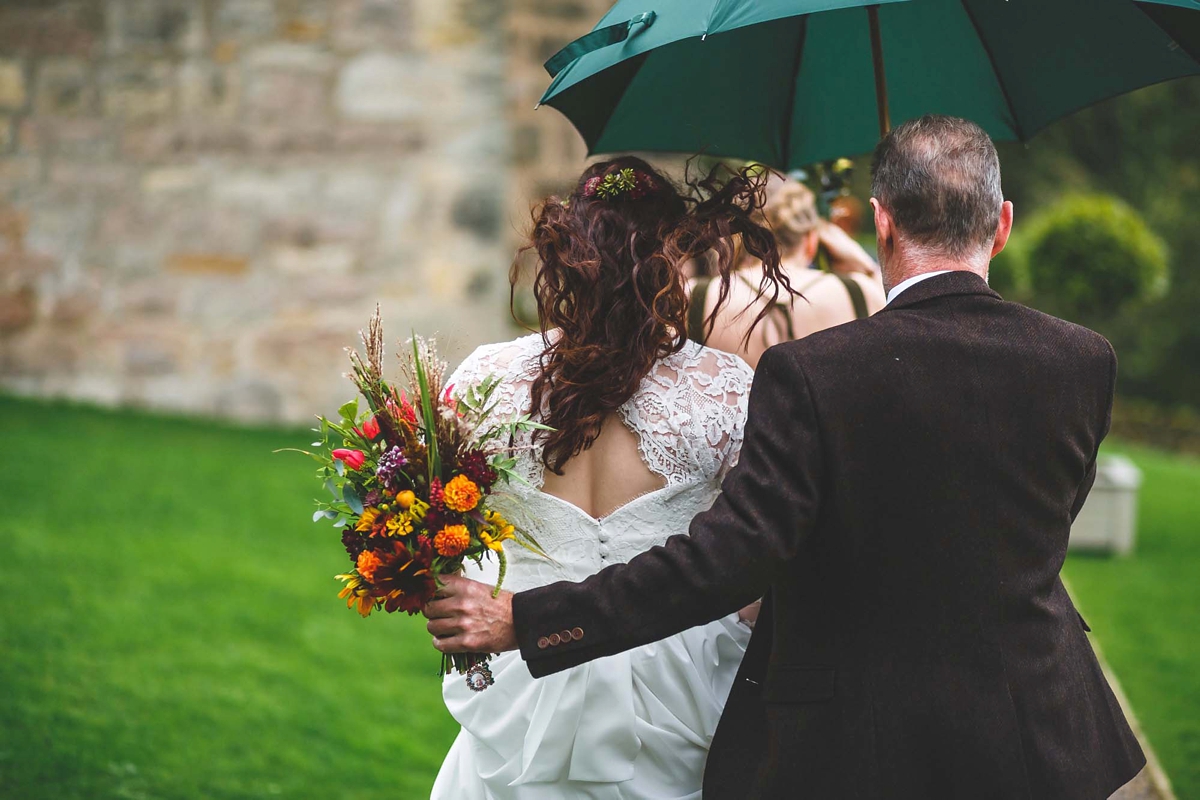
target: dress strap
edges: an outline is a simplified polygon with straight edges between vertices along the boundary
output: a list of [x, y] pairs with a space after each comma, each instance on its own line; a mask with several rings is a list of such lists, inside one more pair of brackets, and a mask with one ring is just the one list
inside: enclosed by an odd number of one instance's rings
[[708, 291], [712, 281], [711, 277], [704, 276], [697, 279], [693, 287], [689, 302], [687, 328], [688, 326], [688, 338], [700, 345], [704, 345], [708, 334], [704, 329], [705, 311]]
[[836, 277], [842, 282], [850, 296], [855, 313], [857, 319], [863, 319], [869, 316], [869, 313], [864, 293], [861, 286], [854, 280], [851, 277], [835, 273]]
[[[781, 325], [784, 331], [787, 342], [796, 339], [790, 309], [776, 299], [772, 299], [768, 304], [768, 315], [775, 318]], [[743, 274], [739, 273], [738, 277], [755, 293], [759, 293], [759, 287]]]

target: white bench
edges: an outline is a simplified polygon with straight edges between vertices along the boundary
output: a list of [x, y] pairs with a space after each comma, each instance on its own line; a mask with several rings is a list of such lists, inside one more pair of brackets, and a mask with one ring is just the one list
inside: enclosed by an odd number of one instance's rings
[[1135, 546], [1137, 494], [1143, 479], [1141, 472], [1129, 459], [1119, 456], [1107, 456], [1100, 459], [1094, 486], [1072, 529], [1069, 541], [1069, 550], [1107, 552], [1123, 555], [1131, 553]]

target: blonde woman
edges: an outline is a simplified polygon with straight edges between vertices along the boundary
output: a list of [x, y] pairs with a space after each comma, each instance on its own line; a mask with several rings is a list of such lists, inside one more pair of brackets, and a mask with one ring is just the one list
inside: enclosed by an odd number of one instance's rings
[[[818, 216], [815, 196], [805, 185], [792, 179], [773, 178], [762, 213], [764, 224], [772, 229], [777, 239], [783, 269], [798, 297], [776, 301], [758, 291], [763, 275], [761, 262], [747, 258], [738, 272], [738, 279], [731, 283], [728, 300], [710, 325], [706, 323], [720, 299], [705, 277], [695, 278], [691, 283], [693, 303], [689, 317], [689, 336], [696, 342], [743, 357], [753, 368], [768, 347], [873, 314], [885, 305], [885, 297], [877, 263], [846, 232]], [[823, 247], [829, 258], [830, 272], [813, 267], [818, 252]], [[768, 322], [751, 331], [764, 307], [770, 311]]]

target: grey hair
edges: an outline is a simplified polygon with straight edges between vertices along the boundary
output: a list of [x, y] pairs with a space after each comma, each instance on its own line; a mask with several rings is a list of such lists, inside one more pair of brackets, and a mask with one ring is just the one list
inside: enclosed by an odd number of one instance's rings
[[889, 132], [875, 149], [871, 167], [873, 195], [891, 215], [900, 235], [919, 246], [957, 257], [973, 254], [994, 239], [1003, 203], [999, 158], [993, 142], [984, 130], [974, 123], [960, 118], [938, 115], [927, 115], [903, 124]]

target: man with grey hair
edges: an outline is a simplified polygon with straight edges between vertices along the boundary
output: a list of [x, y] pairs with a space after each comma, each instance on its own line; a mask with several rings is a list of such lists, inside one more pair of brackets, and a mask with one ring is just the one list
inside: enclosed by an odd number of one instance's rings
[[766, 601], [709, 753], [704, 789], [705, 800], [768, 798], [895, 800], [1103, 800], [1136, 775], [1145, 760], [1097, 663], [1081, 619], [1059, 579], [1070, 528], [1094, 481], [1097, 450], [1109, 427], [1117, 363], [1109, 343], [1091, 331], [1003, 300], [986, 285], [988, 261], [1006, 245], [1014, 211], [1001, 195], [998, 157], [985, 132], [965, 120], [930, 115], [904, 124], [885, 137], [875, 153], [872, 203], [889, 306], [877, 315], [768, 349], [756, 373], [741, 456], [712, 509], [694, 519], [689, 533], [578, 583], [558, 583], [510, 596], [465, 579], [448, 579], [444, 596], [425, 609], [437, 648], [444, 652], [520, 650], [532, 675], [540, 677], [656, 640], [731, 613], [766, 593]]
[[983, 130], [965, 119], [930, 115], [900, 126], [879, 143], [872, 162], [872, 198], [880, 260], [889, 302], [910, 286], [948, 271], [967, 270], [986, 278], [989, 262], [1005, 246], [1013, 221], [1013, 205], [1003, 199], [999, 159], [993, 143]]

